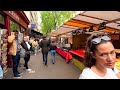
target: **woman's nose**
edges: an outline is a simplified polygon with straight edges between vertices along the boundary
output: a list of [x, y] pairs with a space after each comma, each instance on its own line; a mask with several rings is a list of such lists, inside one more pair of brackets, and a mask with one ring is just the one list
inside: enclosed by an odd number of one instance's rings
[[112, 55], [109, 54], [108, 57], [108, 61], [113, 61], [114, 60]]

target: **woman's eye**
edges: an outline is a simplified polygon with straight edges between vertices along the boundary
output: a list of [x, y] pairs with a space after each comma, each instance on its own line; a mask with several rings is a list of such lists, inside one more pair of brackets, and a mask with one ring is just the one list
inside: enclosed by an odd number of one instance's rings
[[106, 56], [108, 54], [106, 53], [102, 54], [99, 56]]
[[114, 54], [116, 52], [113, 51], [109, 54]]

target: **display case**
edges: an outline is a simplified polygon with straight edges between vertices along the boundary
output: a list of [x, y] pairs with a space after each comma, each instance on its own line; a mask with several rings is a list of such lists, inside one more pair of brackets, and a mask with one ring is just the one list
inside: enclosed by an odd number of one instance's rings
[[0, 57], [2, 58], [0, 58], [3, 70], [4, 74], [7, 70], [7, 29], [0, 29], [0, 39], [1, 47], [0, 45], [1, 49], [0, 47], [1, 56]]

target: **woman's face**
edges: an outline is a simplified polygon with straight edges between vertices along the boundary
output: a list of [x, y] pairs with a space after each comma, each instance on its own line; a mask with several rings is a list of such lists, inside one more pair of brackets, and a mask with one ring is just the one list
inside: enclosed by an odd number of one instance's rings
[[98, 65], [102, 67], [113, 68], [115, 63], [116, 57], [116, 53], [115, 53], [113, 44], [111, 42], [107, 42], [102, 44], [101, 44], [96, 47], [96, 49], [95, 53], [93, 57], [96, 59], [96, 65]]
[[24, 41], [27, 41], [27, 39], [28, 38], [24, 37]]

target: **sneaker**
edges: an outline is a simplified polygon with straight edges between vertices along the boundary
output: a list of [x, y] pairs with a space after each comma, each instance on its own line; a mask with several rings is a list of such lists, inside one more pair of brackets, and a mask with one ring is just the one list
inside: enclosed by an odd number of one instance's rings
[[26, 71], [31, 71], [31, 69], [26, 69]]
[[18, 75], [22, 75], [24, 73], [18, 73]]
[[45, 63], [45, 67], [48, 67], [47, 63], [46, 65]]
[[29, 73], [36, 73], [34, 72], [36, 71], [33, 70], [29, 71]]
[[21, 77], [18, 73], [18, 75], [14, 76], [14, 78], [21, 78], [22, 76]]

